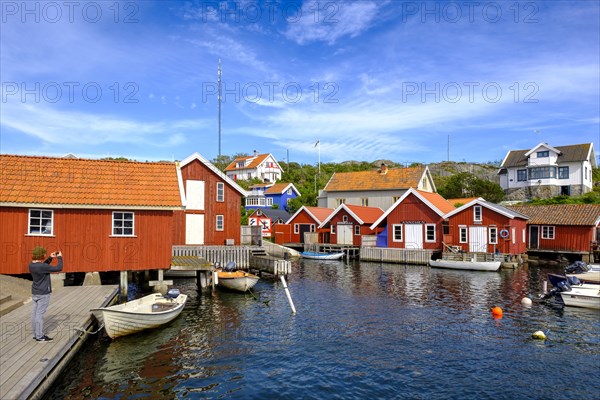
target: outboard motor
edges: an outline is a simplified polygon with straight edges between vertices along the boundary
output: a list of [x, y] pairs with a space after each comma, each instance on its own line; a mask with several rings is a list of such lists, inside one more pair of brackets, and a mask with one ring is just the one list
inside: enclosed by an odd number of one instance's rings
[[231, 261], [227, 263], [223, 269], [224, 271], [228, 272], [232, 272], [236, 270], [236, 263], [233, 261]]
[[569, 286], [581, 286], [582, 284], [582, 283], [578, 278], [574, 276], [571, 276], [567, 278]]
[[566, 267], [565, 269], [565, 273], [572, 274], [578, 274], [587, 272], [591, 270], [591, 267], [584, 262], [582, 261], [577, 261], [572, 264]]
[[570, 285], [567, 280], [563, 280], [565, 281], [558, 282], [556, 286], [559, 292], [568, 292], [572, 290]]
[[173, 299], [177, 298], [180, 294], [180, 290], [176, 288], [173, 288], [168, 290], [166, 296], [165, 294], [165, 298], [173, 300], [171, 299]]

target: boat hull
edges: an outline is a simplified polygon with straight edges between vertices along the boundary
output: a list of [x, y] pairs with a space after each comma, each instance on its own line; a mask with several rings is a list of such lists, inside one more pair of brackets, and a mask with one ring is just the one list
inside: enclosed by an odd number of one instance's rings
[[594, 309], [600, 309], [600, 290], [598, 289], [598, 285], [591, 285], [591, 287], [585, 287], [585, 285], [580, 287], [572, 287], [571, 291], [565, 292], [560, 292], [561, 298], [566, 306], [579, 307]]
[[496, 271], [500, 268], [501, 262], [499, 261], [464, 261], [442, 260], [430, 260], [428, 264], [432, 267], [451, 269], [467, 270], [480, 271]]
[[344, 253], [327, 253], [307, 252], [302, 252], [301, 255], [302, 258], [310, 259], [329, 260], [336, 260], [341, 259], [344, 255]]
[[172, 321], [180, 314], [184, 307], [187, 300], [187, 295], [181, 294], [176, 298], [172, 300], [166, 299], [160, 294], [156, 293], [133, 301], [122, 304], [109, 307], [94, 309], [91, 310], [94, 315], [104, 327], [107, 334], [111, 339], [136, 333], [147, 329], [151, 329], [159, 327]]
[[224, 288], [235, 291], [245, 292], [251, 289], [259, 281], [259, 277], [244, 271], [232, 271], [234, 272], [218, 271], [218, 285]]

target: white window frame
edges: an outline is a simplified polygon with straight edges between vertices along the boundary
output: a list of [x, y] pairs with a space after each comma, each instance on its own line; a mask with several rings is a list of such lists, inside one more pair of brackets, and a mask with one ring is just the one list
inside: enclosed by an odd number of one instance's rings
[[[425, 224], [425, 242], [430, 243], [435, 243], [437, 238], [436, 228], [436, 224]], [[432, 233], [433, 235], [433, 239], [429, 239], [429, 234]]]
[[297, 223], [295, 224], [294, 225], [294, 234], [299, 234], [299, 224]]
[[330, 229], [330, 233], [332, 234], [336, 234], [336, 226], [335, 224], [331, 224]]
[[316, 227], [315, 224], [310, 224], [310, 232], [315, 232]]
[[345, 214], [342, 218], [342, 222], [345, 223], [349, 222], [348, 221], [348, 216], [346, 215]]
[[473, 208], [473, 221], [476, 222], [482, 222], [482, 206], [478, 205], [475, 205]]
[[272, 206], [273, 204], [273, 198], [269, 197], [267, 197], [266, 200], [266, 206]]
[[225, 187], [223, 182], [217, 182], [216, 191], [216, 201], [219, 202], [224, 202], [225, 192]]
[[356, 236], [360, 236], [361, 232], [360, 231], [360, 225], [354, 225], [354, 235]]
[[488, 230], [489, 239], [489, 244], [498, 244], [498, 228], [495, 226], [490, 226]]
[[367, 198], [361, 198], [361, 205], [366, 207], [367, 205], [368, 207], [369, 202], [368, 200], [370, 199]]
[[[135, 237], [135, 212], [131, 211], [113, 211], [112, 213], [111, 232], [110, 236], [115, 237]], [[118, 221], [124, 222], [128, 220], [123, 217], [118, 220], [115, 218], [117, 214], [131, 214], [131, 220], [132, 224], [131, 229], [131, 234], [120, 233], [116, 233], [114, 229], [122, 229], [124, 233], [124, 231], [127, 227], [123, 226], [119, 227], [114, 224]]]
[[[54, 211], [47, 209], [29, 209], [28, 218], [28, 235], [37, 236], [54, 236]], [[40, 223], [31, 225], [32, 219], [36, 219]], [[33, 217], [31, 212], [38, 212], [40, 216]], [[50, 217], [44, 217], [44, 213], [50, 212]], [[48, 224], [50, 224], [50, 232], [47, 231]], [[36, 229], [38, 232], [32, 232], [32, 229]], [[46, 220], [50, 220], [45, 223], [43, 222]]]
[[215, 224], [216, 222], [215, 228], [216, 226], [216, 231], [224, 231], [224, 215], [220, 214], [217, 214], [216, 217]]
[[467, 233], [468, 231], [466, 226], [459, 226], [459, 243], [468, 243], [468, 235]]
[[287, 191], [287, 195], [292, 195], [292, 188], [289, 188]]
[[[403, 224], [393, 224], [392, 227], [392, 241], [395, 242], [403, 242]], [[398, 231], [396, 230], [398, 227]], [[396, 234], [399, 233], [399, 235]]]
[[544, 239], [550, 240], [554, 240], [555, 238], [555, 227], [553, 226], [548, 225], [544, 225], [540, 228], [542, 228], [541, 238]]

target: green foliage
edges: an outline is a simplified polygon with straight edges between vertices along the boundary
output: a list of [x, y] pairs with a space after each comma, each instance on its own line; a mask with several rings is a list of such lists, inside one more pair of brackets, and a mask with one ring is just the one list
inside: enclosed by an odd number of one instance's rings
[[438, 186], [438, 193], [446, 198], [481, 197], [488, 201], [496, 203], [501, 201], [504, 197], [504, 191], [497, 183], [482, 179], [469, 172], [461, 172], [441, 180], [442, 185]]
[[589, 192], [584, 194], [580, 196], [570, 196], [562, 195], [547, 199], [533, 199], [529, 204], [536, 205], [543, 205], [566, 204], [600, 204], [600, 192], [595, 187], [594, 191]]

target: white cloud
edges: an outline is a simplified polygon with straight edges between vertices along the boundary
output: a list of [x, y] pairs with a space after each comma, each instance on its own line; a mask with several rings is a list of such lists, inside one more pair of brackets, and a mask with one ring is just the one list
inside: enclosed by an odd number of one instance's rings
[[353, 38], [367, 30], [372, 24], [377, 14], [378, 6], [375, 2], [363, 1], [351, 2], [331, 2], [307, 1], [303, 5], [297, 18], [288, 19], [288, 26], [285, 34], [287, 38], [301, 45], [311, 42], [322, 41], [332, 45], [340, 38], [347, 36]]

